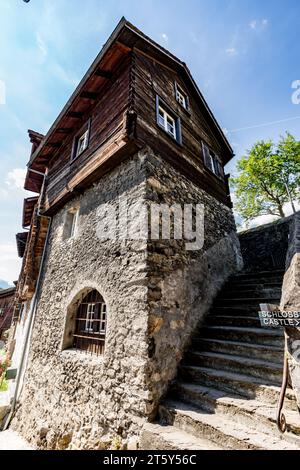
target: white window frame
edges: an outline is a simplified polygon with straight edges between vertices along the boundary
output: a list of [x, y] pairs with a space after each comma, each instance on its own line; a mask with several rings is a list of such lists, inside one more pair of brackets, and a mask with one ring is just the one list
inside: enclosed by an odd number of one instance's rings
[[80, 155], [88, 148], [89, 134], [89, 129], [86, 129], [86, 130], [77, 140], [76, 154], [75, 157], [76, 158]]
[[74, 136], [73, 143], [71, 159], [72, 161], [77, 159], [89, 146], [90, 137], [91, 129], [91, 118], [90, 118], [84, 127], [82, 127], [78, 133]]
[[88, 303], [87, 306], [87, 312], [86, 316], [85, 327], [84, 331], [89, 333], [93, 333], [93, 329], [94, 319], [95, 313], [96, 303]]
[[188, 100], [187, 96], [183, 91], [177, 84], [176, 87], [176, 99], [182, 107], [186, 110], [188, 110]]
[[[99, 333], [104, 334], [106, 333], [106, 329], [107, 311], [107, 307], [105, 303], [101, 303], [100, 312], [99, 332]], [[104, 324], [104, 329], [103, 327]]]
[[172, 109], [168, 107], [168, 105], [156, 94], [156, 121], [158, 126], [162, 129], [173, 139], [179, 144], [182, 145], [181, 128], [181, 124], [180, 119]]
[[169, 134], [176, 140], [177, 138], [176, 120], [167, 112], [165, 108], [160, 104], [158, 110], [158, 122], [160, 126], [164, 128], [165, 131]]

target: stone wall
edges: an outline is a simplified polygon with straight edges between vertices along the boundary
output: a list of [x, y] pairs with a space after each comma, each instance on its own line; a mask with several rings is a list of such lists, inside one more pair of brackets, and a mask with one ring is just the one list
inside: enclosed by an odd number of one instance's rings
[[[144, 420], [154, 418], [158, 403], [176, 374], [177, 368], [192, 332], [208, 311], [214, 297], [229, 275], [242, 267], [232, 211], [195, 186], [147, 148], [122, 164], [57, 213], [53, 219], [29, 357], [28, 368], [20, 403], [12, 425], [28, 439], [42, 448], [98, 448], [137, 436]], [[202, 203], [205, 207], [205, 237], [203, 250], [186, 252], [185, 241], [159, 240], [99, 240], [96, 233], [100, 206], [105, 203], [117, 208], [121, 197], [127, 200], [129, 210], [134, 210], [133, 232], [145, 224], [147, 217], [140, 209], [140, 204], [161, 203]], [[63, 350], [63, 340], [68, 312], [76, 302], [79, 294], [91, 288], [97, 289], [103, 296], [108, 308], [108, 318], [105, 355], [96, 357], [75, 350]], [[79, 229], [76, 238], [63, 240], [66, 211], [80, 206]]]
[[176, 376], [178, 364], [189, 344], [192, 333], [204, 319], [210, 308], [215, 297], [229, 276], [242, 268], [242, 263], [233, 215], [231, 210], [200, 189], [151, 152], [149, 152], [147, 162], [148, 179], [147, 192], [147, 200], [159, 204], [173, 205], [179, 202], [183, 204], [202, 204], [204, 208], [204, 245], [201, 250], [187, 251], [186, 241], [152, 240], [148, 244], [149, 288], [148, 294], [149, 306], [149, 340], [152, 347], [152, 357], [149, 363], [149, 377], [153, 378], [151, 383], [154, 400], [157, 404], [162, 395], [166, 392], [169, 384]]
[[[300, 312], [300, 211], [292, 217], [292, 222], [290, 226], [289, 246], [287, 254], [286, 265], [286, 271], [283, 284], [281, 303], [281, 310], [286, 311], [295, 311]], [[289, 366], [292, 383], [296, 394], [299, 407], [300, 407], [300, 328], [286, 328], [288, 350]]]
[[[108, 439], [107, 434], [124, 437], [134, 433], [139, 429], [139, 419], [148, 415], [152, 411], [145, 371], [147, 364], [147, 323], [148, 317], [146, 277], [146, 243], [142, 241], [100, 241], [97, 237], [97, 212], [100, 205], [106, 203], [117, 206], [119, 196], [126, 194], [130, 206], [145, 199], [146, 189], [145, 173], [139, 159], [135, 158], [123, 164], [61, 210], [53, 218], [40, 296], [33, 333], [27, 373], [20, 407], [12, 425], [28, 439], [42, 448], [62, 448], [70, 446], [74, 448], [96, 448]], [[108, 317], [105, 356], [95, 357], [73, 350], [62, 350], [62, 345], [68, 309], [79, 293], [89, 288], [96, 288], [102, 295], [107, 305]], [[78, 234], [75, 239], [63, 240], [66, 211], [80, 205]]]
[[252, 271], [261, 271], [273, 269], [280, 269], [284, 270], [285, 266], [288, 243], [289, 231], [292, 220], [291, 216], [283, 219], [239, 233], [240, 246], [244, 262], [244, 270], [249, 272]]

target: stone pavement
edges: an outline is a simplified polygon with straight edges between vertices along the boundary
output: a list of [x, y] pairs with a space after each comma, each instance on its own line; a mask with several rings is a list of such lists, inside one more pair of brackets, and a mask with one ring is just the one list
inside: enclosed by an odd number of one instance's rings
[[16, 433], [12, 431], [8, 430], [9, 431], [4, 431], [0, 432], [0, 451], [3, 450], [36, 450], [24, 440], [21, 436]]

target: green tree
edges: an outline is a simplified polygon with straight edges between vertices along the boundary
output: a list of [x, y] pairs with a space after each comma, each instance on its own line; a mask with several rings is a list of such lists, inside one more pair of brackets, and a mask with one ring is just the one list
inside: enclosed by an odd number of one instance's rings
[[231, 178], [231, 184], [235, 191], [235, 195], [237, 200], [236, 207], [237, 211], [246, 222], [258, 216], [265, 215], [272, 215], [280, 217], [285, 217], [283, 205], [289, 201], [293, 206], [294, 201], [299, 201], [300, 197], [300, 142], [295, 139], [291, 134], [287, 133], [280, 140], [277, 146], [271, 141], [260, 141], [255, 144], [247, 154], [247, 155], [237, 162], [238, 176]]

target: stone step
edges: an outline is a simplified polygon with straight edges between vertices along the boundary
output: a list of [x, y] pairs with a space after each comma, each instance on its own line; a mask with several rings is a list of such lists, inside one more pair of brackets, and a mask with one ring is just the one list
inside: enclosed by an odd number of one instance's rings
[[254, 307], [255, 307], [259, 310], [260, 303], [261, 304], [269, 304], [280, 305], [280, 298], [275, 298], [271, 299], [268, 297], [252, 297], [228, 298], [224, 298], [218, 297], [214, 305], [217, 307], [220, 306], [228, 306], [226, 307], [235, 306], [237, 305], [241, 307], [245, 306]]
[[260, 282], [265, 279], [270, 279], [274, 278], [279, 279], [283, 279], [285, 272], [284, 270], [271, 270], [269, 271], [247, 272], [242, 272], [238, 273], [230, 278], [230, 281], [239, 281], [247, 279], [247, 280], [252, 279], [257, 280]]
[[284, 337], [282, 329], [268, 328], [260, 328], [224, 326], [205, 326], [200, 330], [201, 338], [207, 338], [220, 339], [232, 341], [244, 342], [264, 345], [277, 346], [283, 348], [284, 344]]
[[[231, 372], [203, 367], [185, 366], [181, 365], [179, 372], [179, 381], [193, 383], [219, 389], [227, 393], [234, 393], [249, 399], [257, 399], [265, 403], [277, 405], [279, 401], [280, 393], [280, 388], [278, 385], [270, 383], [263, 379], [243, 374], [239, 374]], [[285, 408], [295, 411], [297, 411], [297, 404], [293, 390], [288, 388], [286, 393], [285, 404]]]
[[217, 316], [219, 315], [224, 316], [240, 316], [238, 317], [244, 316], [256, 318], [258, 318], [259, 309], [255, 306], [245, 306], [241, 307], [238, 305], [234, 305], [236, 306], [222, 306], [214, 307], [211, 311], [207, 317], [208, 320], [211, 316]]
[[159, 424], [146, 423], [143, 427], [140, 439], [140, 450], [190, 450], [188, 451], [196, 450], [221, 450], [223, 448], [206, 439], [194, 436], [181, 429], [179, 429], [174, 426], [163, 426]]
[[208, 352], [202, 352], [190, 351], [185, 358], [184, 365], [190, 366], [189, 365], [230, 371], [232, 372], [239, 373], [265, 379], [275, 384], [281, 385], [282, 380], [282, 373], [283, 369], [281, 365], [267, 361], [240, 356], [236, 356], [222, 353]]
[[159, 416], [162, 423], [169, 425], [173, 425], [196, 437], [207, 439], [224, 448], [238, 450], [262, 449], [271, 450], [299, 450], [300, 446], [286, 441], [274, 433], [263, 433], [258, 430], [250, 429], [249, 426], [233, 421], [230, 416], [226, 416], [219, 413], [211, 413], [207, 411], [198, 409], [191, 405], [179, 402], [168, 400], [159, 406]]
[[283, 281], [283, 279], [273, 278], [274, 279], [259, 280], [253, 279], [235, 280], [231, 280], [226, 284], [225, 284], [224, 288], [236, 289], [240, 288], [241, 289], [247, 290], [256, 289], [260, 290], [261, 289], [272, 289], [270, 288], [282, 289]]
[[281, 298], [281, 288], [257, 288], [257, 286], [253, 287], [252, 289], [247, 286], [247, 289], [241, 289], [240, 286], [234, 287], [230, 286], [223, 289], [219, 296], [220, 299], [229, 299], [236, 298], [234, 299], [243, 298], [259, 298], [264, 297], [262, 298], [276, 299], [276, 301]]
[[274, 346], [268, 346], [260, 345], [252, 343], [245, 343], [236, 341], [220, 340], [209, 338], [203, 338], [193, 342], [193, 347], [198, 350], [201, 351], [215, 352], [242, 356], [252, 358], [263, 359], [268, 360], [281, 364], [283, 363], [283, 358], [284, 352], [282, 348]]
[[[176, 388], [173, 393], [174, 399], [186, 402], [205, 410], [226, 415], [230, 415], [230, 419], [236, 422], [245, 424], [251, 428], [257, 429], [259, 424], [259, 432], [278, 432], [276, 422], [277, 406], [274, 404], [267, 404], [255, 399], [246, 399], [241, 396], [227, 393], [223, 391], [216, 389], [199, 385], [184, 383], [178, 383]], [[300, 415], [298, 411], [285, 410], [285, 416], [289, 433], [285, 435], [285, 439], [300, 444]]]
[[231, 326], [229, 325], [240, 327], [250, 327], [259, 328], [261, 325], [260, 320], [258, 314], [255, 316], [249, 316], [227, 315], [217, 315], [219, 316], [209, 315], [207, 318], [206, 325], [224, 326]]
[[265, 282], [258, 281], [253, 279], [254, 280], [242, 280], [240, 281], [236, 280], [236, 281], [232, 280], [228, 281], [223, 288], [225, 290], [253, 290], [257, 289], [258, 291], [261, 290], [267, 289], [268, 290], [275, 289], [282, 290], [282, 288], [283, 280], [271, 281], [273, 280], [268, 280]]

